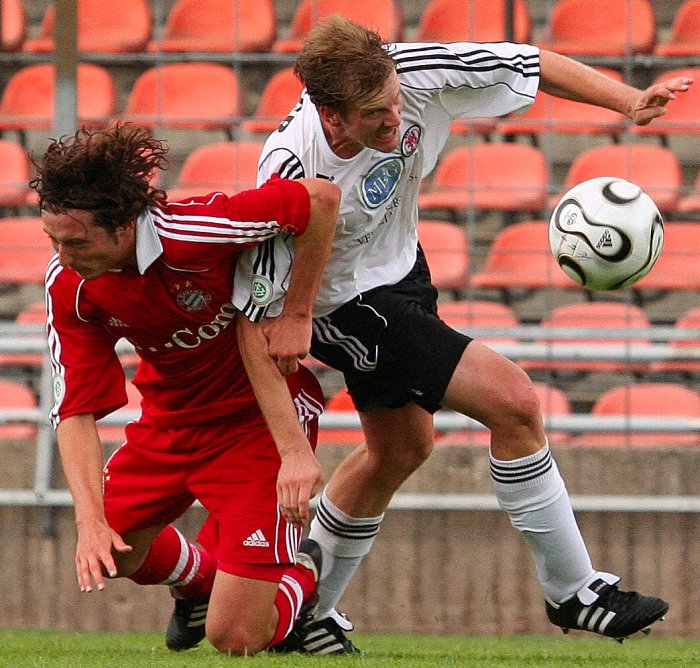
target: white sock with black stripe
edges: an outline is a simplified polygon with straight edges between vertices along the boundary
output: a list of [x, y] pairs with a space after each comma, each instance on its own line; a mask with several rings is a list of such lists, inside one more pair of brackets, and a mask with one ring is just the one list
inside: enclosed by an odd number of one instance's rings
[[316, 619], [320, 619], [331, 615], [364, 557], [370, 550], [377, 534], [384, 516], [361, 518], [351, 517], [335, 506], [324, 489], [315, 515], [310, 527], [309, 537], [317, 542], [321, 548], [323, 557], [322, 570], [318, 587], [319, 603]]
[[573, 513], [568, 493], [547, 445], [533, 455], [510, 461], [500, 461], [490, 456], [490, 466], [493, 485], [499, 504], [508, 514], [512, 524], [521, 534], [533, 553], [538, 576], [546, 597], [555, 602], [562, 602], [572, 597], [595, 574], [589, 555]]

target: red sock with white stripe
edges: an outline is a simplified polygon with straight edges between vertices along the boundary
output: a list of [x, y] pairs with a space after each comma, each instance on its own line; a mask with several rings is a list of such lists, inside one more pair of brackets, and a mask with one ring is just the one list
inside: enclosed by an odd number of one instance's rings
[[279, 615], [278, 623], [273, 637], [268, 646], [271, 647], [279, 643], [288, 635], [295, 623], [302, 607], [305, 602], [309, 601], [312, 596], [316, 596], [316, 583], [314, 575], [311, 570], [298, 563], [285, 571], [280, 582], [274, 603]]
[[207, 596], [211, 593], [216, 567], [216, 562], [207, 550], [198, 547], [188, 541], [174, 526], [170, 525], [162, 530], [153, 541], [143, 564], [129, 579], [139, 584], [161, 584], [170, 586], [174, 596], [181, 598], [199, 598]]

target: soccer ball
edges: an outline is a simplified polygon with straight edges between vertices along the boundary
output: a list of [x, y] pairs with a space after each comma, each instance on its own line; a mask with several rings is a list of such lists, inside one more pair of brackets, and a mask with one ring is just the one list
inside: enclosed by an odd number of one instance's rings
[[551, 215], [549, 226], [549, 237], [551, 250], [564, 272], [577, 283], [595, 290], [612, 290], [630, 286], [646, 275], [654, 265], [661, 252], [664, 235], [663, 221], [655, 202], [639, 186], [618, 177], [599, 177], [582, 182], [564, 194]]

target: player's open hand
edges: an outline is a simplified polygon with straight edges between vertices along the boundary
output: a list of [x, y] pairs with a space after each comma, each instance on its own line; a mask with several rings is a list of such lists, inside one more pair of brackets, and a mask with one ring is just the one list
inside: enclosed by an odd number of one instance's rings
[[278, 503], [282, 513], [287, 522], [301, 527], [308, 524], [310, 517], [310, 500], [321, 488], [323, 484], [323, 476], [321, 468], [317, 459], [310, 448], [292, 450], [283, 455], [277, 482]]
[[636, 101], [629, 115], [632, 121], [637, 125], [646, 125], [656, 118], [666, 113], [666, 104], [677, 98], [677, 93], [685, 91], [692, 85], [694, 79], [685, 77], [678, 77], [654, 84], [644, 90]]
[[95, 523], [86, 527], [79, 527], [75, 561], [78, 584], [82, 592], [91, 592], [94, 584], [100, 592], [105, 586], [105, 573], [110, 577], [115, 577], [118, 571], [111, 551], [128, 552], [133, 549], [124, 542], [120, 536], [104, 523]]
[[280, 372], [284, 375], [289, 375], [298, 371], [298, 362], [306, 357], [310, 351], [312, 326], [310, 317], [290, 315], [283, 313], [279, 317], [266, 321], [264, 325], [264, 331], [268, 341], [268, 353], [275, 361]]

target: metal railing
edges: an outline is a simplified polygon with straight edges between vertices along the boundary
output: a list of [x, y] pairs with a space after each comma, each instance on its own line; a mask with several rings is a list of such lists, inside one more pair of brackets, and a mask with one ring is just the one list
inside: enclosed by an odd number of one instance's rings
[[[667, 341], [698, 341], [698, 330], [671, 327], [627, 328], [611, 330], [527, 327], [508, 328], [507, 336], [541, 340], [584, 339], [637, 338], [666, 342], [641, 345], [629, 343], [580, 346], [573, 343], [537, 343], [525, 341], [520, 343], [492, 344], [493, 348], [511, 359], [550, 360], [622, 360], [628, 362], [645, 362], [674, 360], [700, 361], [700, 346], [673, 345]], [[68, 490], [51, 488], [56, 453], [54, 432], [47, 419], [53, 404], [51, 368], [45, 353], [46, 345], [41, 327], [0, 324], [0, 353], [44, 353], [44, 361], [40, 371], [38, 407], [26, 409], [0, 408], [0, 424], [31, 423], [37, 425], [36, 454], [33, 489], [0, 488], [0, 506], [60, 507], [73, 505]], [[660, 418], [656, 416], [594, 416], [587, 414], [545, 415], [545, 429], [575, 433], [592, 432], [652, 432], [700, 433], [700, 418], [695, 416]], [[700, 511], [700, 496], [659, 496], [573, 495], [572, 500], [575, 509], [581, 511], [694, 513]], [[496, 510], [498, 506], [494, 496], [478, 494], [419, 494], [397, 493], [389, 507], [398, 510]], [[475, 420], [451, 411], [442, 410], [435, 413], [435, 429], [443, 432], [468, 429], [485, 430], [484, 426]], [[358, 414], [326, 412], [320, 419], [320, 428], [360, 428]], [[102, 425], [122, 425], [139, 417], [139, 411], [121, 409], [99, 421]], [[487, 337], [504, 336], [503, 330], [475, 327], [469, 334]], [[118, 351], [129, 352], [133, 350], [126, 342], [119, 342]]]

